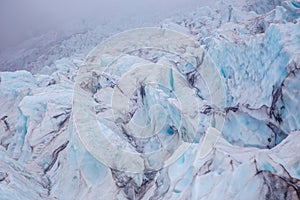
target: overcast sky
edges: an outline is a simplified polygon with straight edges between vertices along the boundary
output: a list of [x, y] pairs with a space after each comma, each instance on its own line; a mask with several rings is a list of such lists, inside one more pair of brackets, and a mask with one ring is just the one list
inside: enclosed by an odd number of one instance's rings
[[108, 23], [111, 19], [124, 21], [128, 18], [134, 16], [138, 18], [162, 18], [178, 11], [188, 11], [198, 7], [211, 4], [213, 0], [208, 1], [206, 0], [24, 0], [20, 1], [14, 0], [0, 0], [0, 40], [1, 46], [10, 40], [16, 40], [16, 38], [29, 37], [27, 36], [38, 31], [44, 32], [50, 29], [57, 28], [63, 29], [66, 25], [77, 23], [84, 20], [88, 22], [91, 21], [99, 23]]

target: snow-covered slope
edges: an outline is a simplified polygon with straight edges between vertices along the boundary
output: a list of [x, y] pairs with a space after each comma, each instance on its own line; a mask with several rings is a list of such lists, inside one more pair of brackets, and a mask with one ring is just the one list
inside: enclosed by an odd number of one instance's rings
[[[202, 116], [203, 129], [199, 129], [199, 138], [189, 140], [190, 128], [185, 136], [176, 126], [177, 114], [186, 112], [176, 105], [176, 97], [164, 88], [148, 87], [133, 94], [131, 100], [131, 114], [141, 124], [150, 119], [159, 123], [159, 119], [151, 117], [151, 112], [161, 112], [161, 108], [147, 112], [142, 105], [145, 101], [150, 105], [161, 104], [167, 114], [173, 113], [167, 120], [175, 123], [166, 130], [170, 136], [178, 134], [186, 142], [191, 142], [188, 150], [175, 161], [158, 170], [147, 170], [138, 173], [120, 171], [118, 167], [107, 166], [87, 147], [78, 133], [78, 120], [85, 117], [74, 114], [73, 102], [75, 102], [74, 85], [79, 81], [78, 71], [88, 71], [85, 58], [89, 50], [97, 45], [106, 35], [94, 30], [82, 35], [78, 35], [55, 43], [55, 50], [63, 52], [51, 66], [45, 66], [35, 74], [24, 70], [13, 72], [0, 72], [0, 200], [17, 199], [150, 199], [300, 199], [300, 109], [299, 105], [300, 93], [300, 3], [296, 1], [276, 1], [250, 0], [246, 2], [234, 2], [227, 0], [218, 3], [215, 8], [203, 7], [192, 12], [175, 16], [162, 22], [158, 27], [167, 28], [188, 35], [196, 41], [204, 52], [199, 57], [204, 55], [210, 58], [211, 63], [220, 75], [220, 80], [225, 89], [225, 104], [222, 106], [206, 103], [207, 93], [206, 87], [186, 64], [182, 73], [191, 85], [197, 89], [199, 101], [204, 102], [203, 107], [195, 107], [196, 116]], [[92, 107], [110, 131], [115, 130], [110, 123], [110, 114], [106, 113], [112, 89], [118, 86], [113, 80], [124, 73], [116, 70], [119, 65], [127, 70], [137, 63], [151, 66], [156, 63], [179, 66], [185, 61], [161, 51], [150, 51], [144, 52], [130, 52], [130, 55], [122, 55], [111, 67], [109, 72], [115, 76], [101, 77], [96, 72], [88, 74], [92, 77], [80, 86], [86, 89], [95, 103]], [[140, 152], [157, 149], [155, 145], [161, 144], [155, 140], [147, 141], [122, 134], [123, 140], [115, 140], [130, 150]], [[209, 128], [209, 119], [218, 116], [224, 119], [224, 127]], [[173, 83], [178, 80], [174, 72], [159, 75], [162, 77], [176, 77], [166, 81], [172, 86], [182, 86], [181, 82]], [[67, 52], [70, 46], [81, 46], [81, 53]], [[127, 119], [122, 111], [123, 107], [116, 107], [121, 110], [117, 114], [124, 123]], [[29, 58], [32, 52], [26, 52], [22, 58], [11, 58], [21, 62], [25, 57]], [[206, 147], [212, 149], [205, 154], [201, 149]], [[52, 54], [47, 50], [41, 54]], [[169, 140], [163, 136], [158, 139]], [[132, 131], [131, 127], [124, 127], [128, 130]], [[60, 55], [56, 51], [52, 55]]]

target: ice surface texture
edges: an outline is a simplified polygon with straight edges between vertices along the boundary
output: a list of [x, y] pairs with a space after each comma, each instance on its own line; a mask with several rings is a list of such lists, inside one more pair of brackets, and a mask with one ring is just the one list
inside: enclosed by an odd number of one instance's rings
[[[168, 28], [190, 36], [203, 50], [194, 56], [200, 59], [208, 57], [218, 73], [225, 89], [224, 107], [210, 101], [219, 100], [211, 97], [208, 85], [203, 74], [192, 73], [197, 59], [189, 64], [182, 53], [176, 55], [169, 52], [151, 48], [133, 51], [121, 55], [113, 62], [114, 57], [108, 53], [94, 59], [92, 54], [86, 59], [80, 54], [60, 59], [54, 62], [55, 70], [45, 67], [40, 74], [32, 74], [26, 71], [8, 72], [0, 72], [0, 199], [137, 199], [300, 199], [300, 114], [299, 109], [300, 74], [299, 70], [300, 56], [300, 26], [298, 1], [266, 1], [255, 0], [244, 2], [221, 1], [216, 8], [201, 8], [192, 13], [178, 15], [161, 23], [161, 28]], [[89, 149], [78, 133], [78, 121], [88, 116], [79, 116], [78, 107], [72, 106], [80, 96], [83, 110], [91, 113], [97, 123], [90, 124], [90, 120], [81, 122], [86, 129], [96, 126], [97, 129], [86, 130], [86, 134], [92, 133], [102, 127], [109, 138], [123, 150], [141, 154], [159, 149], [161, 144], [171, 144], [179, 138], [189, 143], [189, 148], [177, 159], [167, 165], [157, 156], [136, 173], [108, 165], [96, 156], [94, 150]], [[201, 123], [187, 126], [198, 129], [197, 134], [189, 131], [182, 135], [178, 123], [183, 118], [179, 115], [186, 110], [179, 106], [180, 98], [170, 92], [180, 87], [184, 87], [183, 83], [194, 86], [192, 91], [199, 105], [194, 111]], [[154, 84], [139, 84], [143, 81], [120, 85], [120, 89], [126, 90], [127, 85], [132, 93], [124, 98], [128, 104], [119, 101], [111, 103], [111, 98], [119, 83], [135, 80], [121, 77], [138, 77], [127, 72], [136, 67], [136, 73], [150, 79], [152, 70], [158, 65], [164, 66], [160, 74], [161, 82], [156, 79]], [[118, 130], [134, 131], [137, 125], [157, 131], [159, 136], [149, 139], [141, 138], [137, 139]], [[158, 127], [147, 127], [150, 120], [155, 121]], [[224, 128], [220, 128], [217, 122], [224, 117]], [[115, 106], [115, 118], [112, 118], [111, 105]], [[147, 70], [138, 70], [138, 66], [148, 66]], [[207, 154], [203, 154], [203, 149], [212, 148]], [[100, 71], [100, 65], [111, 66]], [[71, 45], [75, 42], [69, 39], [66, 45]], [[127, 157], [121, 157], [117, 162], [123, 162]], [[88, 66], [89, 63], [98, 63], [98, 66]], [[94, 140], [95, 145], [106, 145]], [[80, 93], [76, 93], [76, 87], [80, 87]], [[198, 136], [191, 140], [190, 134]], [[172, 153], [177, 148], [170, 148]], [[130, 118], [134, 123], [130, 124]]]
[[187, 36], [171, 30], [158, 28], [144, 28], [125, 32], [117, 35], [107, 40], [91, 52], [84, 65], [79, 70], [73, 96], [73, 117], [77, 132], [84, 145], [95, 157], [112, 168], [121, 171], [137, 173], [157, 171], [173, 162], [193, 143], [199, 141], [207, 126], [214, 126], [221, 129], [224, 122], [223, 116], [211, 117], [200, 112], [208, 107], [214, 107], [220, 110], [225, 108], [225, 94], [221, 79], [213, 63], [197, 43]]

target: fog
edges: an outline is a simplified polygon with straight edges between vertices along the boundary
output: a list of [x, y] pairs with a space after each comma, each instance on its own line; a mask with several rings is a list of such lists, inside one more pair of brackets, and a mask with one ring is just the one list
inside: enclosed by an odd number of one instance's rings
[[71, 24], [78, 24], [82, 22], [93, 22], [94, 24], [109, 23], [113, 20], [125, 23], [128, 18], [136, 18], [136, 20], [160, 20], [174, 13], [179, 12], [192, 10], [198, 7], [211, 4], [212, 1], [207, 2], [206, 0], [147, 0], [110, 0], [108, 1], [100, 0], [29, 0], [23, 1], [11, 0], [0, 0], [0, 50], [9, 45], [15, 45], [27, 38], [35, 35], [44, 33], [52, 29], [64, 30]]

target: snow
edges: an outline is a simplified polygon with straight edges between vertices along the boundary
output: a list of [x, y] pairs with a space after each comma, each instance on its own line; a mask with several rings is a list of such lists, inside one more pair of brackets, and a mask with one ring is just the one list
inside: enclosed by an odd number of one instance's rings
[[[300, 26], [298, 1], [275, 1], [249, 0], [245, 2], [227, 0], [218, 3], [216, 7], [203, 7], [191, 12], [178, 14], [161, 22], [159, 27], [135, 29], [118, 34], [98, 45], [101, 40], [114, 31], [108, 30], [90, 30], [84, 34], [75, 36], [53, 44], [62, 51], [53, 54], [53, 63], [36, 62], [39, 67], [31, 72], [24, 70], [0, 73], [0, 199], [153, 199], [299, 199], [300, 177], [300, 111], [299, 103], [300, 79], [299, 65], [300, 59]], [[17, 63], [28, 55], [24, 52], [11, 59]], [[79, 47], [78, 51], [69, 50], [71, 46]]]

